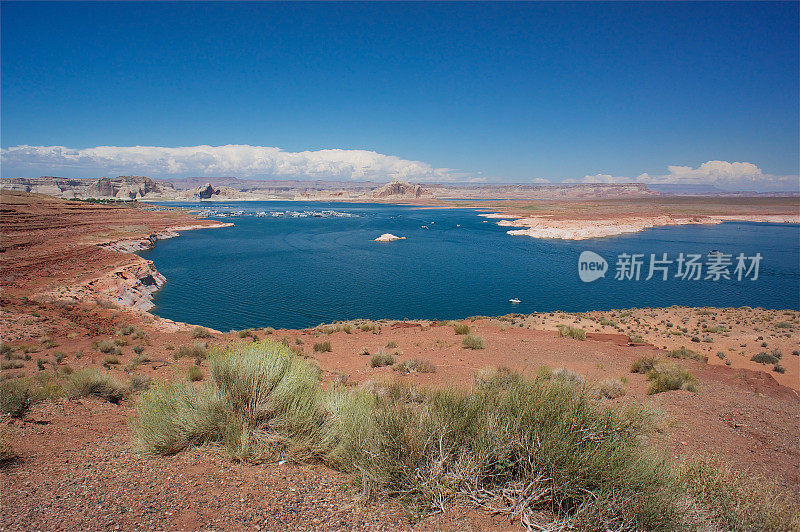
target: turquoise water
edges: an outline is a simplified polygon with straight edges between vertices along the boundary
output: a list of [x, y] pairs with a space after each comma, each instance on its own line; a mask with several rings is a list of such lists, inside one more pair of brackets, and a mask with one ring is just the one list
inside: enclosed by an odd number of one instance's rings
[[[800, 309], [800, 225], [741, 223], [657, 228], [630, 235], [582, 241], [543, 240], [505, 234], [505, 229], [467, 209], [428, 209], [380, 204], [273, 202], [202, 203], [202, 208], [246, 211], [311, 211], [334, 210], [354, 217], [258, 217], [250, 215], [218, 218], [235, 223], [235, 227], [184, 232], [181, 237], [159, 242], [153, 250], [142, 252], [168, 280], [155, 297], [155, 314], [171, 319], [226, 330], [263, 326], [301, 328], [332, 321], [359, 318], [456, 319], [474, 315], [499, 315], [516, 312], [605, 310], [615, 308], [680, 305], [697, 306], [743, 306]], [[762, 255], [758, 280], [683, 280], [674, 278], [675, 264], [666, 282], [658, 275], [646, 282], [650, 252], [674, 260], [680, 252], [707, 255], [711, 249], [733, 254]], [[583, 250], [591, 250], [608, 260], [610, 273], [590, 284], [578, 278], [578, 257]], [[641, 280], [614, 280], [614, 266], [620, 253], [645, 253]], [[386, 231], [408, 239], [389, 243], [377, 243], [372, 240]], [[520, 298], [520, 304], [509, 303], [510, 298]]]

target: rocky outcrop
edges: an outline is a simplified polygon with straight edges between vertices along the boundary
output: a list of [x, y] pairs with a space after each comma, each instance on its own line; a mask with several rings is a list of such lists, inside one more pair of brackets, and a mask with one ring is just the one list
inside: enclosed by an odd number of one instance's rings
[[406, 237], [399, 237], [390, 233], [385, 233], [374, 239], [375, 242], [391, 242], [393, 241], [406, 239]]
[[172, 184], [164, 182], [159, 182], [144, 176], [119, 176], [115, 178], [103, 177], [99, 179], [75, 179], [55, 177], [25, 178], [8, 178], [0, 180], [0, 189], [44, 194], [69, 199], [75, 198], [82, 199], [117, 199], [126, 200], [141, 199], [147, 196], [171, 197], [176, 193]]
[[392, 181], [372, 192], [373, 198], [395, 198], [399, 197], [408, 198], [424, 198], [422, 197], [432, 198], [433, 196], [430, 191], [417, 184], [413, 184], [401, 181]]

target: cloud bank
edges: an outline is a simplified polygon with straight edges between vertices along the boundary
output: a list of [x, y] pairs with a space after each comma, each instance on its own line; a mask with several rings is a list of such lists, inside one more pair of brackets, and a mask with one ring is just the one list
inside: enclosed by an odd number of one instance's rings
[[714, 160], [703, 163], [697, 167], [672, 165], [667, 167], [668, 174], [652, 175], [648, 173], [643, 173], [635, 177], [614, 176], [610, 174], [602, 174], [586, 175], [582, 180], [567, 180], [567, 182], [600, 183], [633, 183], [637, 182], [651, 184], [715, 185], [719, 188], [729, 190], [798, 190], [800, 186], [800, 176], [778, 176], [765, 173], [756, 165], [746, 162], [732, 162]]
[[424, 162], [408, 160], [371, 151], [332, 149], [314, 151], [288, 152], [275, 147], [239, 145], [175, 147], [140, 146], [130, 147], [104, 146], [82, 149], [74, 149], [61, 146], [36, 146], [22, 145], [0, 150], [4, 177], [36, 177], [40, 175], [55, 175], [67, 177], [98, 177], [102, 175], [143, 175], [151, 177], [224, 176], [252, 178], [357, 180], [386, 181], [396, 179], [419, 181], [455, 181], [465, 176], [446, 168], [435, 168]]

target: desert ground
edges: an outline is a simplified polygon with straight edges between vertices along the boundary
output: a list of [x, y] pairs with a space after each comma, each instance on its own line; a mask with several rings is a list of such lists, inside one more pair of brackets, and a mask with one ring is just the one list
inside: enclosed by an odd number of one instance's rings
[[[800, 312], [794, 310], [691, 308], [633, 309], [575, 314], [561, 312], [468, 318], [460, 322], [361, 320], [324, 325], [304, 330], [284, 330], [212, 331], [159, 318], [146, 312], [152, 266], [128, 250], [191, 227], [216, 225], [182, 212], [141, 206], [97, 205], [22, 193], [2, 193], [1, 225], [3, 382], [33, 377], [54, 385], [52, 397], [34, 404], [21, 417], [2, 416], [3, 451], [0, 530], [234, 529], [239, 530], [520, 530], [519, 523], [462, 505], [417, 521], [396, 500], [365, 500], [345, 475], [321, 465], [285, 463], [255, 464], [236, 462], [219, 448], [199, 448], [168, 457], [151, 457], [134, 446], [131, 424], [139, 394], [133, 392], [115, 403], [91, 396], [70, 400], [57, 392], [58, 381], [85, 367], [99, 367], [123, 382], [167, 381], [194, 372], [201, 382], [209, 377], [207, 352], [217, 347], [268, 339], [286, 343], [298, 355], [316, 363], [322, 370], [324, 387], [334, 383], [360, 385], [391, 377], [419, 386], [468, 386], [476, 372], [487, 366], [502, 366], [534, 375], [541, 366], [574, 370], [591, 383], [614, 380], [621, 392], [601, 402], [642, 405], [656, 414], [657, 425], [647, 442], [677, 458], [717, 460], [746, 475], [774, 481], [780, 493], [800, 497]], [[698, 391], [676, 390], [649, 395], [646, 375], [631, 372], [631, 363], [643, 357], [670, 358], [697, 378]], [[716, 216], [722, 213], [748, 215], [783, 214], [796, 208], [796, 200], [773, 199], [757, 206], [716, 199], [700, 205], [661, 204], [669, 215]], [[656, 208], [636, 200], [589, 205], [587, 214], [573, 206], [549, 204], [540, 207], [549, 215], [593, 219], [598, 211], [612, 217]], [[483, 349], [467, 348], [455, 325], [465, 325], [483, 341]], [[430, 363], [428, 372], [403, 371], [399, 363], [416, 359]], [[531, 215], [534, 205], [509, 203], [502, 212]], [[393, 355], [396, 364], [372, 368], [371, 354]], [[585, 339], [561, 336], [559, 325], [585, 330]], [[750, 359], [762, 351], [780, 360], [763, 365]], [[679, 359], [668, 354], [683, 348]]]

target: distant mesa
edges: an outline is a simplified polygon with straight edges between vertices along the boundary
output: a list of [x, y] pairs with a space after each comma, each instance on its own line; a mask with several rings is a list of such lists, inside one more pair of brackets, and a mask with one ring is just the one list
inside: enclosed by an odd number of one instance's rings
[[379, 238], [374, 239], [374, 241], [379, 242], [389, 242], [393, 241], [406, 239], [406, 237], [399, 237], [390, 233], [385, 233], [378, 237]]
[[418, 184], [413, 184], [403, 181], [395, 180], [375, 190], [372, 194], [374, 198], [402, 197], [415, 198], [433, 198], [434, 196], [431, 191]]

